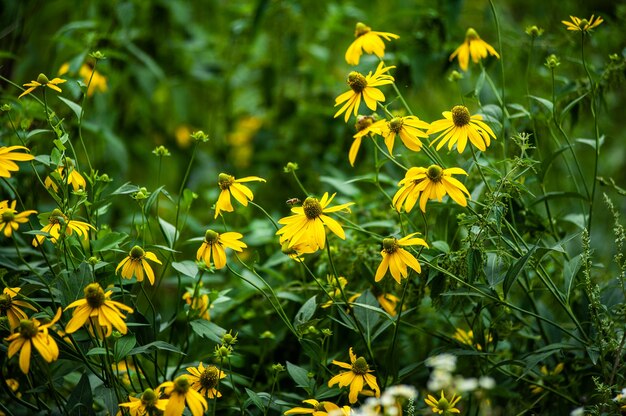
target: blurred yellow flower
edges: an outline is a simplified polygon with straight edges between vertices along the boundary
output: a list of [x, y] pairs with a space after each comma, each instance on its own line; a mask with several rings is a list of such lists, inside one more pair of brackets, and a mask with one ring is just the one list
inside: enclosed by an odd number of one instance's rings
[[21, 289], [20, 287], [11, 288], [9, 287], [5, 287], [2, 294], [0, 294], [0, 316], [6, 316], [9, 322], [10, 329], [13, 330], [19, 326], [21, 320], [28, 319], [28, 317], [24, 311], [19, 307], [28, 308], [36, 312], [36, 308], [24, 301], [15, 299]]
[[338, 110], [334, 116], [335, 118], [344, 113], [345, 122], [347, 122], [351, 114], [357, 115], [362, 98], [370, 110], [376, 111], [378, 102], [385, 102], [385, 96], [377, 87], [393, 83], [394, 79], [391, 75], [384, 74], [396, 66], [384, 67], [384, 62], [380, 62], [374, 74], [370, 70], [369, 75], [365, 76], [353, 70], [348, 76], [347, 82], [351, 89], [335, 98], [335, 107], [342, 104], [344, 105]]
[[548, 368], [545, 364], [541, 366], [540, 371], [542, 378], [539, 380], [540, 384], [531, 385], [531, 392], [534, 394], [538, 394], [544, 391], [543, 385], [545, 381], [544, 382], [544, 378], [551, 379], [549, 378], [554, 378], [562, 372], [564, 368], [564, 363], [561, 362], [557, 364], [553, 370], [548, 370]]
[[469, 59], [471, 55], [473, 63], [477, 63], [482, 59], [486, 58], [488, 54], [494, 56], [499, 59], [499, 55], [494, 48], [480, 38], [477, 32], [473, 28], [469, 28], [466, 33], [465, 42], [458, 47], [451, 55], [449, 59], [451, 61], [456, 57], [458, 57], [459, 66], [463, 71], [467, 71], [469, 64]]
[[[78, 75], [83, 78], [83, 83], [89, 86], [87, 92], [87, 96], [92, 96], [97, 91], [104, 93], [108, 90], [107, 78], [86, 63], [83, 63], [79, 69]], [[64, 63], [60, 68], [57, 75], [61, 76], [69, 72], [70, 67], [70, 63]]]
[[211, 399], [221, 397], [222, 395], [217, 389], [219, 384], [219, 380], [225, 378], [226, 374], [213, 365], [209, 365], [205, 368], [202, 362], [200, 362], [198, 367], [187, 367], [187, 371], [191, 374], [186, 374], [191, 384], [191, 388], [197, 391], [205, 397]]
[[[86, 241], [89, 239], [89, 229], [96, 230], [92, 225], [85, 222], [74, 220], [70, 220], [58, 209], [54, 209], [48, 218], [49, 223], [43, 227], [41, 231], [50, 234], [50, 241], [55, 245], [60, 236], [61, 231], [65, 231], [65, 234], [68, 236], [75, 232]], [[43, 235], [36, 235], [31, 244], [36, 247], [40, 246], [47, 237]]]
[[384, 123], [384, 119], [376, 122], [373, 116], [367, 116], [359, 115], [355, 124], [356, 133], [357, 134], [353, 135], [354, 140], [350, 148], [349, 153], [349, 161], [352, 167], [353, 166], [361, 144], [362, 138], [368, 135], [374, 134], [373, 128], [377, 130], [378, 126], [376, 125], [379, 123]]
[[203, 243], [197, 251], [196, 256], [197, 261], [203, 260], [206, 265], [210, 266], [212, 257], [215, 268], [218, 269], [225, 267], [227, 261], [225, 248], [229, 248], [239, 252], [248, 246], [240, 240], [243, 236], [242, 234], [235, 232], [218, 233], [212, 230], [206, 230], [205, 237]]
[[350, 416], [350, 409], [348, 405], [341, 408], [335, 404], [327, 401], [320, 402], [314, 399], [303, 400], [303, 402], [313, 407], [296, 407], [284, 412], [284, 415], [301, 415], [310, 414], [314, 416], [327, 416], [331, 414], [339, 416]]
[[387, 32], [380, 32], [372, 31], [370, 27], [361, 22], [357, 22], [355, 30], [355, 39], [346, 51], [345, 56], [346, 62], [351, 65], [358, 65], [361, 56], [364, 52], [369, 54], [373, 53], [381, 59], [384, 55], [385, 45], [381, 37], [388, 41], [399, 38], [399, 36], [395, 34]]
[[[483, 349], [482, 345], [478, 343], [475, 343], [473, 331], [471, 330], [466, 331], [461, 328], [456, 328], [455, 335], [454, 333], [453, 338], [463, 344], [467, 345], [471, 347], [475, 347], [478, 351], [482, 351]], [[488, 335], [485, 341], [488, 343], [492, 341], [493, 339], [491, 335]]]
[[282, 235], [279, 239], [281, 246], [281, 251], [292, 259], [296, 261], [300, 262], [304, 261], [303, 254], [309, 254], [313, 253], [317, 251], [317, 247], [313, 244], [308, 241], [303, 241], [298, 243], [291, 246], [289, 240]]
[[415, 116], [406, 116], [404, 117], [395, 117], [390, 120], [383, 123], [376, 127], [372, 126], [370, 129], [384, 137], [384, 141], [388, 150], [390, 155], [393, 155], [393, 149], [396, 136], [399, 136], [405, 146], [413, 151], [420, 151], [422, 144], [419, 138], [428, 138], [428, 135], [422, 131], [430, 128], [430, 124], [421, 120]]
[[433, 413], [440, 414], [443, 416], [448, 416], [455, 413], [460, 413], [460, 410], [455, 407], [461, 398], [461, 397], [454, 394], [452, 396], [449, 400], [447, 400], [442, 389], [440, 399], [436, 399], [434, 396], [430, 395], [425, 399], [425, 403], [430, 406]]
[[159, 264], [162, 264], [153, 252], [145, 251], [139, 246], [135, 245], [130, 251], [128, 256], [121, 261], [116, 268], [116, 274], [121, 267], [121, 276], [126, 279], [131, 279], [134, 275], [139, 283], [144, 280], [144, 272], [152, 286], [155, 279], [154, 273], [150, 265], [146, 260], [149, 260]]
[[35, 157], [29, 153], [13, 152], [16, 150], [24, 150], [28, 151], [27, 147], [21, 146], [2, 146], [0, 149], [0, 177], [9, 178], [11, 177], [11, 171], [19, 171], [19, 167], [14, 161], [29, 161], [34, 159]]
[[38, 213], [34, 210], [30, 210], [24, 211], [18, 214], [15, 209], [16, 205], [16, 200], [12, 201], [10, 205], [8, 201], [0, 201], [0, 232], [2, 232], [6, 238], [11, 238], [13, 232], [18, 230], [19, 224], [28, 223], [28, 216]]
[[28, 94], [29, 94], [37, 88], [41, 86], [46, 86], [58, 92], [62, 92], [62, 90], [56, 85], [66, 82], [64, 79], [56, 78], [49, 80], [46, 74], [40, 73], [36, 81], [34, 80], [30, 82], [22, 85], [29, 88], [22, 93], [18, 98], [20, 98]]
[[266, 180], [262, 178], [254, 176], [250, 176], [239, 179], [235, 179], [234, 176], [224, 173], [220, 173], [218, 177], [218, 184], [221, 190], [218, 200], [215, 205], [215, 218], [217, 218], [221, 211], [232, 212], [234, 209], [231, 203], [231, 195], [244, 206], [247, 206], [249, 201], [252, 201], [254, 196], [251, 190], [246, 186], [241, 183], [255, 181], [266, 182]]
[[358, 394], [362, 391], [364, 385], [369, 386], [374, 392], [376, 397], [380, 397], [380, 390], [377, 383], [376, 377], [369, 373], [374, 372], [370, 369], [364, 357], [357, 357], [353, 352], [352, 346], [349, 350], [350, 363], [346, 363], [333, 360], [332, 364], [336, 365], [342, 368], [350, 370], [336, 375], [329, 380], [328, 384], [329, 388], [336, 384], [341, 388], [346, 386], [350, 386], [349, 401], [352, 404], [356, 402], [358, 398]]
[[[56, 170], [60, 178], [62, 185], [66, 181], [69, 186], [70, 184], [75, 192], [81, 189], [86, 189], [86, 182], [84, 178], [74, 167], [74, 161], [69, 158], [65, 158], [62, 165], [58, 166]], [[47, 176], [44, 182], [44, 186], [49, 189], [51, 186], [55, 193], [58, 192], [57, 178], [52, 178], [51, 176]], [[66, 180], [67, 171], [69, 173]]]
[[130, 416], [137, 416], [156, 415], [165, 410], [168, 400], [163, 399], [159, 399], [156, 393], [152, 389], [148, 388], [143, 393], [140, 399], [129, 395], [129, 402], [119, 404], [119, 406], [124, 407], [129, 412]]
[[202, 293], [202, 283], [199, 282], [198, 293], [194, 293], [196, 289], [190, 288], [183, 294], [182, 298], [189, 307], [189, 311], [192, 316], [207, 320], [210, 320], [210, 310], [213, 306], [210, 301], [208, 293]]
[[377, 299], [382, 309], [386, 311], [390, 316], [396, 316], [397, 312], [396, 311], [397, 305], [400, 300], [398, 297], [390, 293], [383, 293], [376, 296], [376, 300]]
[[188, 376], [183, 375], [178, 377], [173, 381], [168, 381], [163, 383], [158, 387], [157, 391], [162, 392], [170, 398], [165, 408], [164, 416], [182, 416], [186, 404], [193, 416], [202, 416], [208, 408], [208, 404], [204, 397], [191, 387]]
[[484, 152], [490, 144], [490, 136], [496, 139], [496, 136], [490, 127], [482, 121], [483, 117], [477, 114], [472, 116], [466, 106], [457, 105], [450, 111], [443, 112], [444, 119], [437, 120], [431, 124], [427, 134], [434, 134], [443, 131], [440, 135], [431, 142], [431, 147], [436, 141], [441, 140], [436, 149], [438, 150], [447, 142], [450, 151], [456, 143], [458, 152], [462, 153], [466, 147], [468, 138], [475, 147]]
[[577, 17], [570, 15], [571, 21], [562, 20], [561, 22], [567, 27], [567, 30], [574, 31], [579, 31], [585, 33], [589, 32], [596, 27], [603, 23], [603, 20], [601, 16], [596, 17], [593, 15], [588, 19], [581, 19]]
[[380, 281], [386, 274], [388, 270], [399, 285], [402, 278], [407, 277], [408, 273], [407, 265], [418, 273], [421, 273], [421, 267], [417, 259], [410, 253], [401, 247], [416, 245], [420, 245], [428, 248], [427, 244], [422, 238], [413, 237], [419, 233], [415, 232], [408, 235], [398, 240], [393, 237], [383, 239], [383, 250], [380, 252], [383, 258], [376, 272], [375, 277], [376, 282]]
[[392, 202], [397, 211], [400, 211], [403, 205], [406, 212], [410, 212], [419, 198], [420, 202], [420, 208], [424, 213], [426, 209], [426, 204], [429, 199], [436, 199], [441, 202], [443, 197], [447, 194], [456, 202], [462, 206], [467, 206], [466, 196], [470, 197], [469, 191], [463, 184], [452, 176], [454, 174], [467, 174], [462, 168], [453, 168], [443, 169], [437, 165], [432, 165], [427, 168], [421, 167], [414, 167], [409, 169], [405, 174], [405, 178], [398, 183], [401, 188], [397, 191], [392, 200]]

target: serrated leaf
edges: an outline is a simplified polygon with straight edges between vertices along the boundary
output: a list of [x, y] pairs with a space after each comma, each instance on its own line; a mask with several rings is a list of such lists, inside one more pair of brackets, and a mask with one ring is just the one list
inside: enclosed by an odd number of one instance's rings
[[221, 339], [227, 331], [223, 328], [212, 322], [201, 319], [197, 319], [190, 322], [190, 325], [193, 331], [198, 335], [209, 339], [217, 343], [221, 343]]
[[124, 233], [111, 232], [106, 234], [97, 240], [91, 240], [91, 246], [94, 252], [100, 252], [108, 250], [118, 249], [119, 247], [128, 236], [128, 235]]

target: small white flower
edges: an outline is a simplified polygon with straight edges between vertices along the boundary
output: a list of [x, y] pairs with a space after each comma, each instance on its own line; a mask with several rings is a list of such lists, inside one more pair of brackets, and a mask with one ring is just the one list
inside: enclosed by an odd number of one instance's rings
[[477, 389], [478, 385], [478, 380], [475, 378], [468, 378], [466, 379], [462, 377], [457, 377], [455, 380], [455, 388], [459, 393], [473, 391]]
[[438, 370], [440, 369], [435, 369], [431, 374], [430, 378], [428, 382], [427, 386], [430, 391], [437, 391], [448, 388], [452, 384], [453, 380], [452, 374], [446, 371]]
[[427, 358], [425, 362], [426, 366], [432, 367], [437, 370], [442, 370], [451, 373], [456, 370], [456, 365], [457, 357], [451, 354], [444, 353], [439, 355]]
[[483, 376], [479, 378], [478, 383], [481, 388], [486, 390], [490, 390], [494, 388], [495, 386], [495, 380], [492, 378], [488, 376]]
[[570, 412], [570, 416], [584, 416], [584, 407], [578, 407]]

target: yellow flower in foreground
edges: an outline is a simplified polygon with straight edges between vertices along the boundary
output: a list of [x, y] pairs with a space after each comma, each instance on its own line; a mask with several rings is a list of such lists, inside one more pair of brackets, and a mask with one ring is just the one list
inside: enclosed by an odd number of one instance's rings
[[47, 176], [44, 182], [44, 186], [47, 188], [53, 187], [54, 192], [58, 192], [58, 187], [57, 182], [60, 178], [61, 184], [64, 184], [67, 180], [67, 184], [72, 186], [73, 190], [76, 192], [82, 189], [86, 189], [87, 184], [84, 178], [74, 167], [74, 161], [69, 158], [65, 158], [62, 165], [59, 166], [56, 170], [59, 178], [52, 178], [51, 176]]
[[331, 387], [337, 383], [340, 387], [350, 386], [349, 401], [352, 404], [356, 402], [358, 397], [359, 392], [363, 391], [363, 387], [366, 383], [374, 392], [376, 397], [380, 397], [380, 391], [375, 377], [370, 373], [374, 370], [370, 370], [368, 365], [364, 357], [356, 357], [351, 346], [349, 352], [351, 364], [333, 360], [332, 363], [350, 371], [340, 373], [329, 380], [328, 386]]
[[190, 374], [186, 374], [191, 384], [191, 388], [197, 391], [204, 396], [211, 399], [223, 396], [217, 389], [219, 384], [219, 380], [225, 378], [226, 374], [213, 365], [208, 365], [206, 368], [201, 361], [198, 367], [188, 367], [187, 370]]
[[468, 138], [475, 147], [484, 152], [490, 144], [490, 136], [496, 139], [496, 136], [490, 127], [482, 121], [483, 117], [480, 115], [471, 115], [466, 106], [457, 105], [450, 111], [443, 112], [444, 119], [437, 120], [431, 124], [427, 134], [433, 134], [443, 131], [438, 137], [431, 142], [432, 146], [436, 141], [441, 140], [435, 149], [439, 150], [448, 141], [448, 149], [451, 150], [456, 143], [459, 154], [462, 153], [466, 147]]
[[8, 238], [12, 236], [13, 231], [17, 231], [19, 227], [19, 224], [28, 223], [28, 216], [38, 213], [34, 210], [30, 210], [24, 211], [18, 214], [15, 209], [16, 201], [12, 201], [10, 205], [9, 205], [8, 201], [0, 201], [0, 232], [3, 232], [4, 236]]
[[133, 309], [119, 302], [114, 301], [109, 299], [113, 291], [105, 292], [98, 283], [91, 283], [84, 288], [84, 293], [85, 297], [74, 302], [67, 306], [64, 310], [75, 308], [72, 316], [65, 329], [65, 333], [72, 333], [76, 331], [86, 323], [90, 323], [94, 328], [97, 335], [102, 335], [98, 329], [102, 327], [106, 329], [105, 336], [107, 337], [111, 335], [113, 327], [123, 334], [127, 334], [127, 327], [124, 321], [126, 318], [122, 311], [132, 313]]
[[169, 381], [162, 383], [157, 389], [170, 397], [165, 409], [164, 416], [182, 416], [186, 404], [193, 416], [202, 416], [208, 408], [208, 403], [200, 394], [192, 388], [188, 378], [185, 374], [176, 378], [173, 382]]
[[561, 22], [567, 27], [567, 30], [574, 31], [579, 31], [585, 34], [591, 31], [596, 27], [603, 23], [603, 20], [601, 16], [596, 17], [593, 15], [588, 19], [581, 19], [577, 17], [570, 15], [571, 21], [562, 20]]
[[377, 132], [374, 127], [371, 128], [383, 137], [390, 155], [393, 155], [393, 149], [396, 136], [399, 136], [405, 146], [413, 151], [420, 151], [422, 144], [419, 138], [428, 138], [428, 135], [420, 129], [426, 130], [430, 128], [430, 124], [421, 120], [415, 116], [407, 116], [405, 117], [395, 117], [388, 121], [381, 124], [380, 128]]
[[[82, 221], [70, 220], [58, 209], [54, 209], [48, 218], [49, 223], [40, 231], [50, 234], [50, 240], [54, 245], [60, 237], [60, 233], [64, 230], [66, 235], [68, 236], [75, 232], [87, 242], [89, 238], [89, 229], [96, 230], [92, 225]], [[47, 237], [43, 235], [36, 235], [31, 244], [36, 247], [40, 246]]]
[[152, 389], [148, 388], [143, 393], [140, 399], [129, 395], [129, 402], [119, 404], [119, 406], [126, 408], [131, 416], [157, 415], [164, 411], [167, 404], [168, 400], [159, 399], [156, 393]]
[[49, 335], [48, 331], [49, 327], [55, 324], [60, 319], [62, 311], [60, 307], [51, 321], [43, 325], [36, 319], [25, 319], [20, 321], [18, 332], [14, 333], [5, 339], [10, 342], [8, 349], [8, 357], [9, 359], [19, 351], [19, 365], [21, 370], [25, 375], [29, 372], [31, 352], [33, 347], [37, 350], [47, 363], [57, 360], [59, 353], [58, 347], [55, 340]]
[[401, 188], [397, 191], [392, 200], [392, 202], [397, 211], [400, 211], [403, 205], [407, 213], [412, 210], [418, 199], [420, 200], [420, 208], [424, 213], [426, 209], [426, 204], [429, 199], [437, 199], [441, 202], [443, 197], [447, 194], [456, 202], [462, 206], [467, 206], [466, 196], [470, 197], [469, 191], [461, 182], [451, 176], [454, 174], [467, 174], [462, 168], [453, 168], [443, 169], [437, 165], [432, 165], [427, 168], [421, 167], [414, 167], [409, 169], [405, 175], [405, 178], [398, 183]]
[[210, 266], [212, 258], [216, 270], [225, 267], [227, 259], [225, 249], [229, 248], [239, 252], [248, 246], [240, 240], [243, 236], [242, 234], [235, 232], [218, 233], [212, 230], [206, 230], [205, 237], [203, 243], [197, 251], [196, 256], [197, 261], [203, 260], [206, 265]]
[[381, 59], [384, 55], [385, 45], [381, 37], [388, 41], [399, 38], [399, 36], [395, 34], [387, 32], [380, 32], [372, 31], [370, 27], [361, 22], [357, 22], [355, 30], [355, 39], [346, 51], [345, 56], [346, 62], [351, 65], [358, 65], [361, 56], [363, 52], [370, 54], [373, 53]]
[[357, 115], [360, 105], [361, 99], [363, 99], [368, 108], [373, 111], [376, 111], [378, 102], [386, 101], [383, 93], [376, 87], [392, 83], [395, 79], [390, 75], [384, 74], [396, 66], [384, 67], [384, 62], [380, 62], [374, 74], [370, 71], [368, 75], [364, 76], [360, 73], [353, 70], [348, 76], [347, 82], [351, 89], [335, 98], [335, 107], [342, 104], [344, 105], [338, 110], [334, 116], [335, 118], [344, 113], [345, 122], [347, 122], [351, 114]]
[[296, 407], [284, 412], [284, 415], [298, 415], [311, 414], [314, 416], [328, 416], [329, 414], [336, 415], [343, 415], [350, 416], [350, 409], [348, 405], [341, 408], [335, 404], [327, 401], [320, 402], [314, 399], [303, 400], [303, 402], [313, 407]]
[[[96, 91], [102, 92], [106, 92], [108, 88], [107, 82], [107, 78], [93, 68], [89, 64], [83, 63], [78, 71], [78, 75], [83, 78], [83, 83], [89, 86], [87, 92], [87, 96], [92, 96]], [[70, 67], [69, 63], [64, 63], [59, 70], [58, 73], [59, 76], [66, 74], [69, 71]]]
[[34, 156], [28, 153], [14, 152], [16, 150], [24, 150], [28, 151], [28, 148], [21, 146], [2, 146], [0, 149], [0, 177], [8, 178], [11, 177], [11, 171], [19, 171], [19, 167], [14, 161], [29, 161], [34, 159]]
[[56, 85], [66, 82], [64, 79], [56, 78], [49, 80], [46, 74], [40, 73], [36, 81], [34, 80], [30, 82], [22, 85], [29, 88], [22, 93], [18, 98], [20, 98], [26, 95], [31, 93], [33, 91], [38, 87], [42, 86], [46, 86], [58, 92], [62, 92], [62, 90]]
[[383, 258], [376, 272], [375, 279], [376, 282], [380, 281], [386, 274], [388, 269], [391, 273], [393, 277], [399, 285], [402, 278], [407, 277], [408, 273], [407, 265], [418, 273], [421, 273], [421, 267], [417, 259], [402, 247], [406, 246], [419, 245], [429, 248], [427, 244], [423, 239], [414, 237], [418, 232], [407, 235], [399, 240], [393, 237], [383, 239], [383, 250], [380, 252]]
[[349, 161], [352, 167], [353, 166], [361, 144], [362, 138], [375, 132], [371, 128], [378, 128], [378, 123], [385, 122], [383, 120], [376, 122], [373, 116], [367, 116], [359, 115], [355, 124], [356, 134], [353, 136], [354, 140], [350, 148], [349, 153]]
[[449, 59], [451, 61], [456, 57], [458, 57], [459, 66], [463, 71], [467, 71], [469, 64], [469, 59], [471, 55], [473, 63], [477, 63], [482, 59], [486, 58], [488, 54], [494, 56], [499, 59], [499, 55], [494, 48], [480, 38], [477, 32], [473, 28], [469, 28], [466, 33], [465, 42], [458, 47], [451, 55]]
[[29, 318], [26, 314], [20, 307], [28, 308], [36, 312], [36, 309], [27, 302], [15, 299], [21, 289], [20, 287], [11, 288], [9, 287], [5, 287], [2, 294], [0, 294], [0, 316], [7, 316], [11, 330], [15, 329], [20, 325], [20, 321]]
[[218, 179], [218, 184], [221, 190], [217, 203], [215, 205], [215, 218], [217, 218], [221, 211], [225, 211], [230, 212], [234, 211], [231, 201], [231, 195], [244, 206], [247, 206], [249, 201], [253, 201], [253, 192], [247, 187], [241, 183], [256, 181], [266, 182], [265, 179], [259, 177], [253, 176], [237, 179], [233, 176], [225, 173], [220, 173]]
[[342, 239], [345, 239], [345, 232], [339, 223], [332, 218], [324, 214], [336, 212], [343, 210], [349, 211], [349, 206], [355, 204], [351, 202], [332, 207], [328, 207], [337, 193], [334, 193], [329, 199], [327, 191], [320, 200], [313, 197], [307, 197], [301, 207], [294, 207], [290, 210], [296, 215], [281, 218], [278, 223], [284, 225], [276, 234], [289, 241], [289, 248], [302, 243], [315, 249], [324, 248], [326, 236], [324, 226], [326, 226], [335, 234]]
[[153, 252], [145, 251], [140, 247], [135, 245], [130, 251], [128, 256], [121, 261], [116, 268], [116, 274], [121, 267], [121, 276], [126, 279], [131, 279], [134, 275], [139, 283], [144, 280], [144, 272], [152, 286], [155, 279], [154, 273], [150, 265], [146, 260], [148, 260], [161, 264], [161, 262]]
[[441, 392], [441, 397], [438, 401], [434, 396], [430, 395], [425, 399], [425, 403], [430, 406], [433, 413], [440, 414], [445, 416], [461, 412], [454, 406], [457, 404], [461, 397], [453, 394], [449, 401], [445, 396], [443, 389]]

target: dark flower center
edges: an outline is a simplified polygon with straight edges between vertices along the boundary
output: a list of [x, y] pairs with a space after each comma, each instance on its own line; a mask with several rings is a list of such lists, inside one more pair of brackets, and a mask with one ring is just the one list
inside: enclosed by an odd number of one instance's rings
[[397, 239], [392, 237], [387, 238], [383, 239], [383, 250], [389, 254], [394, 253], [398, 248]]
[[214, 366], [208, 366], [200, 376], [199, 381], [202, 387], [209, 390], [214, 388], [217, 386], [219, 377], [219, 370]]
[[355, 31], [355, 38], [357, 38], [371, 31], [371, 28], [361, 22], [359, 22], [356, 24]]
[[365, 77], [358, 72], [352, 70], [348, 76], [347, 82], [353, 91], [358, 94], [362, 92], [367, 86], [367, 81]]
[[466, 106], [458, 105], [452, 108], [452, 112], [451, 110], [453, 123], [458, 127], [462, 127], [469, 124], [471, 116], [469, 111]]
[[153, 390], [149, 388], [143, 392], [141, 399], [142, 403], [147, 407], [151, 407], [150, 408], [154, 407], [157, 401], [157, 396]]
[[435, 182], [439, 182], [443, 176], [443, 170], [440, 166], [436, 165], [432, 165], [430, 166], [429, 166], [426, 173], [428, 178], [432, 181]]
[[371, 126], [374, 122], [374, 118], [371, 116], [358, 115], [356, 123], [355, 126], [355, 130], [358, 132], [363, 130]]
[[322, 214], [323, 210], [321, 205], [317, 199], [312, 197], [307, 197], [304, 202], [302, 206], [305, 214], [308, 219], [313, 219], [318, 218]]
[[0, 312], [4, 315], [7, 310], [11, 309], [12, 305], [12, 298], [9, 296], [5, 294], [0, 294]]
[[388, 122], [388, 126], [391, 131], [395, 133], [397, 133], [402, 129], [403, 123], [403, 119], [400, 117], [394, 117]]
[[57, 208], [55, 208], [49, 217], [49, 223], [52, 224], [63, 224], [67, 221], [67, 217], [63, 214], [63, 212]]
[[364, 357], [358, 357], [352, 365], [352, 370], [355, 374], [362, 375], [366, 374], [368, 372], [369, 368], [369, 367]]
[[220, 234], [212, 230], [207, 230], [205, 234], [205, 241], [206, 243], [211, 245], [216, 243], [217, 242], [218, 242], [219, 235]]
[[38, 332], [38, 328], [37, 327], [33, 321], [29, 319], [24, 319], [20, 321], [19, 330], [20, 334], [22, 338], [30, 339], [36, 336]]
[[49, 80], [45, 74], [41, 73], [38, 75], [37, 82], [39, 82], [39, 83], [44, 85], [50, 82], [49, 81]]
[[179, 394], [182, 395], [186, 395], [190, 387], [190, 384], [186, 376], [180, 376], [174, 380], [174, 385], [173, 390]]
[[226, 174], [227, 173], [220, 173], [218, 177], [218, 184], [221, 190], [226, 190], [233, 184], [235, 180], [234, 176]]
[[15, 210], [9, 209], [5, 209], [7, 210], [3, 211], [1, 216], [3, 224], [4, 223], [8, 223], [13, 221], [15, 217]]
[[138, 260], [142, 259], [145, 255], [145, 251], [139, 246], [135, 245], [131, 250], [129, 254], [130, 258], [134, 260]]
[[101, 307], [105, 301], [105, 294], [101, 286], [97, 283], [92, 283], [85, 287], [84, 292], [85, 298], [89, 306], [94, 309]]

